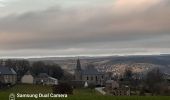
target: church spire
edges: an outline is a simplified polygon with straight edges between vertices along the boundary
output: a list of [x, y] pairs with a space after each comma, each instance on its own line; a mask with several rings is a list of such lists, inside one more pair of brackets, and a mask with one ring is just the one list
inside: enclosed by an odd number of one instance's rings
[[76, 69], [79, 70], [81, 70], [81, 66], [79, 58], [78, 57], [77, 62]]

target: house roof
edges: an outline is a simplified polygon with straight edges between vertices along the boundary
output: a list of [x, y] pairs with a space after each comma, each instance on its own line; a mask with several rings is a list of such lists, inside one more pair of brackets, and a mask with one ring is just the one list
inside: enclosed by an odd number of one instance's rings
[[57, 81], [59, 80], [55, 78], [50, 76], [46, 73], [40, 73], [37, 78], [46, 78]]
[[13, 69], [13, 68], [6, 67], [2, 66], [0, 66], [0, 74], [6, 75], [13, 74], [11, 75], [16, 75], [17, 74]]
[[46, 73], [41, 73], [37, 76], [40, 78], [48, 78], [50, 76]]
[[52, 77], [47, 77], [52, 80], [59, 81], [57, 79]]

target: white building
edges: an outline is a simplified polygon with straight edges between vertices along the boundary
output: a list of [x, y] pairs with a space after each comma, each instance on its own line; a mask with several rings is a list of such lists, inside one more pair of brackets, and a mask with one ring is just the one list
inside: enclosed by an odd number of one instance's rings
[[35, 76], [34, 82], [37, 84], [50, 85], [58, 85], [58, 79], [54, 78], [50, 76], [45, 73], [40, 73], [36, 78]]
[[33, 84], [34, 82], [34, 77], [28, 72], [21, 78], [21, 82], [24, 83], [29, 84]]
[[31, 72], [27, 72], [21, 79], [22, 84], [23, 83], [30, 84], [36, 84], [51, 85], [57, 85], [58, 83], [58, 79], [54, 78], [50, 76], [45, 73], [41, 73], [36, 77], [33, 76], [29, 73]]

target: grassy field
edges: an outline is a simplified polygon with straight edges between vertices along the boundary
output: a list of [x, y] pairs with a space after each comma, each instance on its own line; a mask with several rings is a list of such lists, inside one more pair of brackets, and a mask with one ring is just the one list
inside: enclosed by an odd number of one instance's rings
[[[68, 98], [56, 98], [54, 99], [57, 100], [170, 100], [170, 97], [166, 96], [168, 97], [163, 96], [165, 97], [157, 96], [148, 96], [144, 97], [140, 96], [123, 96], [119, 97], [111, 96], [104, 96], [97, 92], [97, 91], [89, 89], [75, 89], [74, 91], [74, 95], [69, 95]], [[50, 86], [33, 85], [17, 85], [9, 89], [1, 90], [0, 91], [0, 100], [8, 100], [8, 97], [10, 93], [16, 93], [14, 94], [19, 93], [51, 93], [52, 91]], [[37, 99], [33, 98], [18, 98], [15, 100], [53, 100], [54, 98], [41, 98]]]

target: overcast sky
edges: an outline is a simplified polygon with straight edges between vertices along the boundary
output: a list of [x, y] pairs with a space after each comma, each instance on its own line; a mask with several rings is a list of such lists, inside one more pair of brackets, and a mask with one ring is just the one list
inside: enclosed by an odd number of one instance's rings
[[0, 0], [0, 57], [25, 57], [48, 56], [75, 56], [86, 55], [90, 56], [97, 55], [115, 55], [138, 54], [151, 54], [170, 53], [170, 0]]

